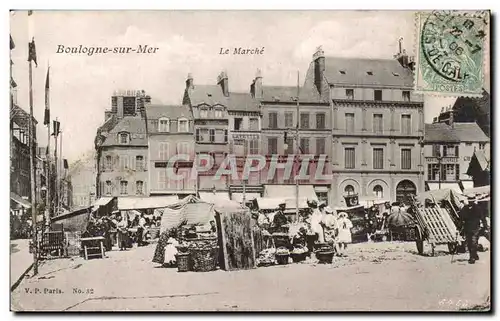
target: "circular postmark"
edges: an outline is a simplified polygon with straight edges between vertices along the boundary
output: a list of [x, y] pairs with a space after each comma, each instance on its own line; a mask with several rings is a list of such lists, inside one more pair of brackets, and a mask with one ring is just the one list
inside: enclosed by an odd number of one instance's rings
[[424, 57], [431, 68], [440, 76], [449, 81], [456, 82], [464, 82], [472, 78], [476, 78], [480, 77], [482, 73], [483, 53], [488, 21], [486, 16], [480, 12], [473, 13], [469, 12], [439, 11], [434, 11], [427, 18], [422, 27], [421, 37], [420, 41]]

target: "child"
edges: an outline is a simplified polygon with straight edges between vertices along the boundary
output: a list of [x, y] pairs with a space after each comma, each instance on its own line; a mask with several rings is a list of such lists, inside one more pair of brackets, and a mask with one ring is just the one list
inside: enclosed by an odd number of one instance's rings
[[352, 242], [351, 228], [354, 227], [352, 223], [349, 219], [347, 213], [343, 212], [339, 214], [338, 224], [339, 232], [338, 236], [339, 250], [339, 256], [348, 256], [344, 253], [347, 249], [347, 244]]

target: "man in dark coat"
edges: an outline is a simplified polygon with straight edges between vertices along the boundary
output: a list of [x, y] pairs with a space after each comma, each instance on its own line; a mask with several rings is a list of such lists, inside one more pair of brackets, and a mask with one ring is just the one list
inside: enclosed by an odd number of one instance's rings
[[286, 203], [280, 203], [279, 206], [278, 210], [275, 214], [273, 220], [273, 231], [277, 232], [281, 232], [282, 231], [283, 225], [287, 224], [288, 222], [286, 215], [285, 216]]
[[476, 260], [479, 260], [478, 251], [478, 239], [480, 231], [481, 223], [482, 223], [484, 228], [487, 228], [487, 224], [486, 219], [483, 212], [478, 210], [477, 202], [475, 197], [468, 197], [468, 201], [462, 208], [460, 211], [460, 218], [462, 221], [470, 256], [469, 260], [469, 264], [474, 264]]

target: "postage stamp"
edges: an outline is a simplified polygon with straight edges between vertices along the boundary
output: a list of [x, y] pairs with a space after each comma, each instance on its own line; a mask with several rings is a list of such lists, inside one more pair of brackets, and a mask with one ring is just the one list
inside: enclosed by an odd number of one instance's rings
[[414, 85], [417, 92], [454, 96], [480, 96], [484, 85], [486, 55], [490, 12], [486, 11], [438, 11], [420, 12], [416, 14], [417, 29], [418, 35], [416, 41], [417, 51], [416, 76]]

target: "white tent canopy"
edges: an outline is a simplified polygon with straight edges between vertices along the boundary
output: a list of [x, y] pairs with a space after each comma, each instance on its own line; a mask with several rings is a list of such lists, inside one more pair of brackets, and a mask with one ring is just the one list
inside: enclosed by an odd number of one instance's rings
[[167, 207], [180, 201], [177, 196], [156, 196], [154, 197], [118, 197], [118, 210], [130, 210], [149, 209], [162, 208]]

